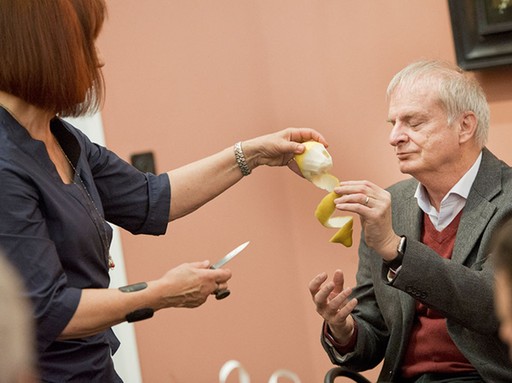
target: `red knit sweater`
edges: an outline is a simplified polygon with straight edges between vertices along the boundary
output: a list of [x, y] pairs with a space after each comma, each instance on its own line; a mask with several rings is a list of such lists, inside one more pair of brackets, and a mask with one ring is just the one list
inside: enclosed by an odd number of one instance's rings
[[[445, 318], [437, 311], [427, 307], [423, 303], [417, 302], [415, 320], [407, 351], [402, 366], [402, 373], [404, 378], [408, 378], [425, 373], [453, 373], [471, 371], [476, 370], [456, 347], [448, 333]], [[457, 232], [462, 212], [443, 230], [438, 232], [429, 219], [428, 215], [424, 214], [423, 223], [422, 242], [435, 251], [444, 258], [451, 259]]]

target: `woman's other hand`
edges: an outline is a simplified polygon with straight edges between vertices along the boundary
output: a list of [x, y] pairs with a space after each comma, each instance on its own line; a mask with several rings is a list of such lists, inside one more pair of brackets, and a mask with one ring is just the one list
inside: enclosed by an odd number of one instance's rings
[[161, 308], [172, 307], [181, 307], [192, 308], [197, 307], [203, 304], [211, 294], [218, 290], [227, 289], [227, 281], [231, 278], [232, 274], [229, 269], [210, 269], [210, 261], [204, 261], [202, 262], [184, 263], [170, 270], [157, 282], [162, 290], [161, 296], [162, 300]]

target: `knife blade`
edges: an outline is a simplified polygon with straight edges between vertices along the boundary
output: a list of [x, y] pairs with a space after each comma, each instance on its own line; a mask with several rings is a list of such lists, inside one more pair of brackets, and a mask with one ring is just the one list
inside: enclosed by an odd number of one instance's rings
[[245, 249], [250, 242], [251, 241], [248, 241], [240, 245], [231, 251], [221, 259], [214, 264], [210, 266], [210, 268], [215, 269], [221, 268], [223, 266], [243, 250]]

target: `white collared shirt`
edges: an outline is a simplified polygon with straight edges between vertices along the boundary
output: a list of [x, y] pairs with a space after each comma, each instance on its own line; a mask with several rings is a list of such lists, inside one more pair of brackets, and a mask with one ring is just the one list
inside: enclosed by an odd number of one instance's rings
[[415, 193], [415, 197], [421, 210], [427, 214], [437, 231], [441, 231], [448, 226], [464, 207], [473, 183], [477, 175], [483, 154], [481, 152], [473, 165], [442, 199], [439, 212], [432, 206], [424, 186], [419, 183]]

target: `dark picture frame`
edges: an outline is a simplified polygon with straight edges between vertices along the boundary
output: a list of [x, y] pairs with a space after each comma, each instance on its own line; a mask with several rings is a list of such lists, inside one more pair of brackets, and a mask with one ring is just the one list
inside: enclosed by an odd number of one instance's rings
[[476, 70], [507, 65], [512, 65], [512, 0], [448, 0], [456, 56], [458, 65], [465, 70]]

